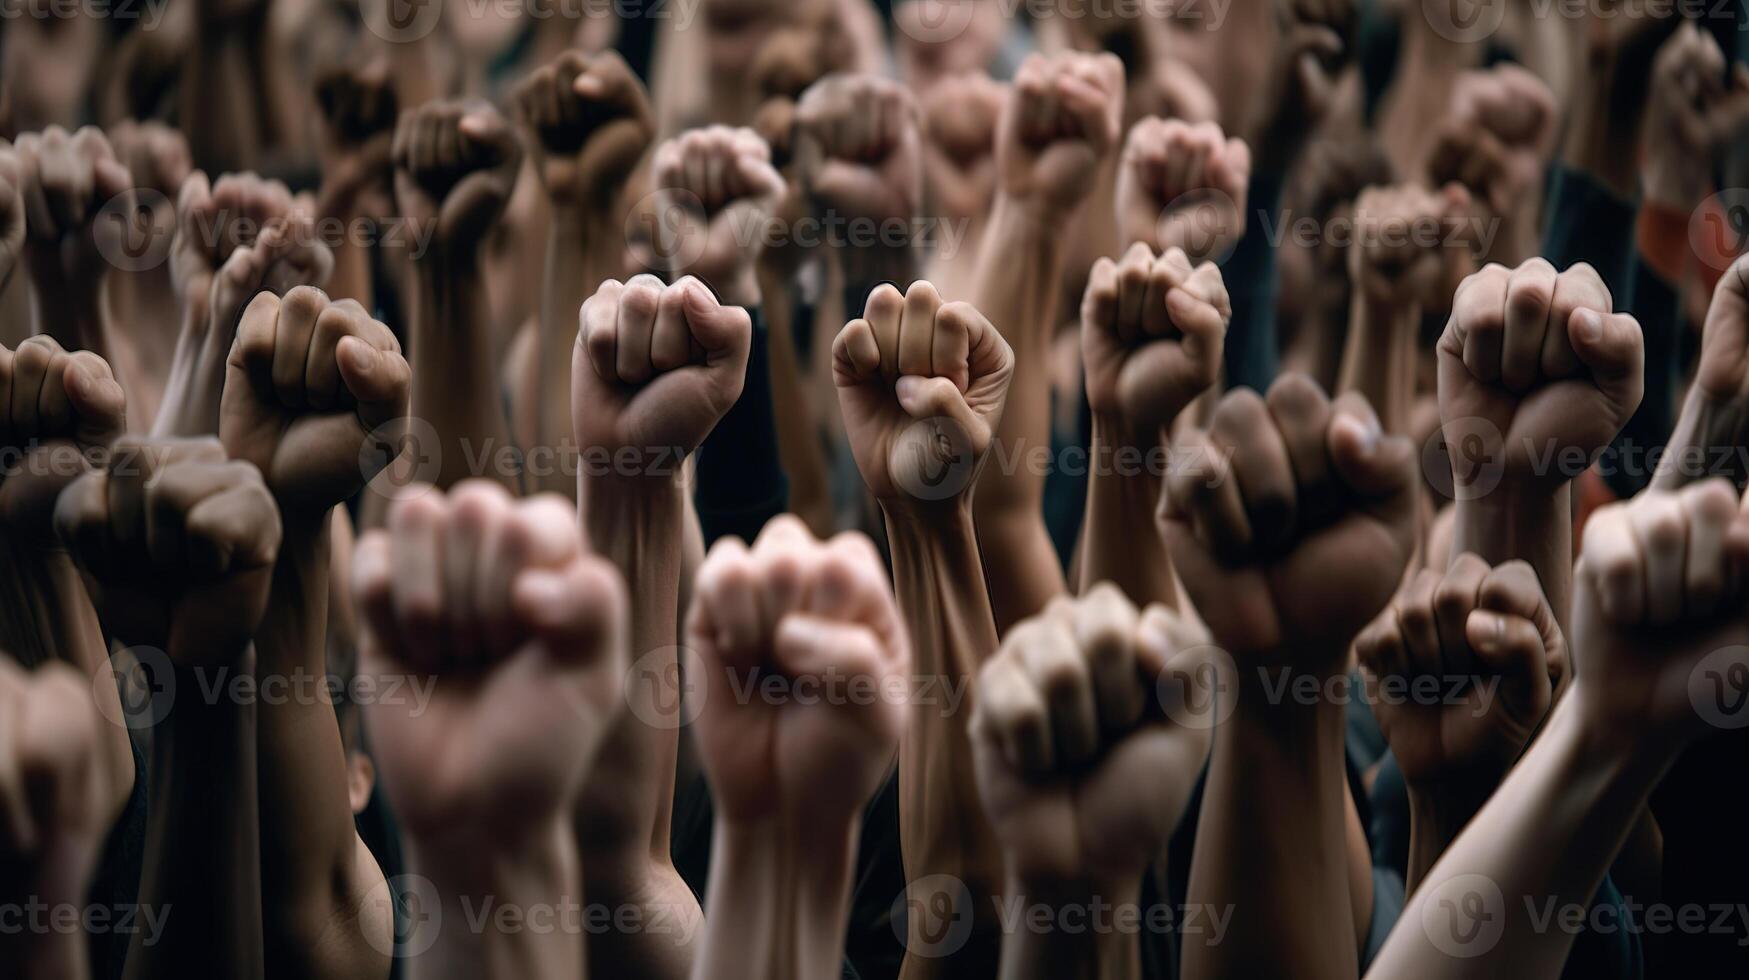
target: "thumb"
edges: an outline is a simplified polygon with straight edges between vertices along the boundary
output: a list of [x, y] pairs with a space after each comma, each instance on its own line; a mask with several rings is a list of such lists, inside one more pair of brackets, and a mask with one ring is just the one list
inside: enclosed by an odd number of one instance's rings
[[948, 418], [957, 424], [971, 439], [974, 449], [981, 453], [987, 443], [991, 428], [970, 406], [958, 388], [948, 378], [913, 376], [900, 376], [895, 385], [895, 394], [901, 406], [912, 419]]
[[81, 351], [72, 354], [63, 375], [63, 385], [75, 419], [75, 434], [80, 442], [91, 444], [105, 443], [125, 430], [125, 394], [105, 361], [91, 352]]
[[744, 365], [751, 342], [751, 319], [746, 310], [738, 306], [721, 304], [705, 284], [691, 276], [685, 276], [672, 287], [683, 291], [683, 310], [691, 335], [707, 353], [709, 359], [713, 365], [721, 358]]
[[1538, 714], [1546, 706], [1548, 677], [1543, 636], [1536, 626], [1525, 618], [1484, 609], [1474, 609], [1465, 621], [1466, 640], [1475, 653], [1479, 664], [1501, 678], [1506, 696], [1519, 708], [1528, 707]]
[[1569, 320], [1569, 337], [1574, 353], [1602, 387], [1618, 396], [1628, 415], [1637, 408], [1643, 392], [1644, 344], [1640, 324], [1629, 314], [1607, 314], [1584, 308], [1574, 311]]
[[336, 348], [336, 361], [343, 384], [357, 402], [357, 415], [361, 425], [367, 432], [406, 415], [410, 381], [410, 369], [403, 356], [392, 351], [379, 350], [355, 335], [341, 338]]
[[1413, 447], [1409, 439], [1399, 436], [1388, 436], [1383, 433], [1378, 418], [1364, 397], [1351, 393], [1339, 398], [1327, 432], [1328, 450], [1334, 471], [1343, 482], [1363, 497], [1374, 499], [1391, 498], [1411, 498], [1408, 492], [1413, 472]]

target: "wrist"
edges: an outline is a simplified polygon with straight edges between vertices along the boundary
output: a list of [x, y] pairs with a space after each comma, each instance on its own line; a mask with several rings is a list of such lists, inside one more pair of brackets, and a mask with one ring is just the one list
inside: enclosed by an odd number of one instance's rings
[[415, 250], [412, 263], [416, 285], [422, 296], [447, 295], [456, 285], [483, 279], [483, 243], [479, 241], [457, 242], [442, 242], [434, 234], [423, 243], [423, 247]]
[[889, 541], [894, 548], [902, 547], [923, 548], [940, 541], [944, 532], [972, 533], [974, 525], [971, 494], [961, 494], [941, 501], [928, 501], [906, 496], [883, 498], [877, 501], [884, 517]]

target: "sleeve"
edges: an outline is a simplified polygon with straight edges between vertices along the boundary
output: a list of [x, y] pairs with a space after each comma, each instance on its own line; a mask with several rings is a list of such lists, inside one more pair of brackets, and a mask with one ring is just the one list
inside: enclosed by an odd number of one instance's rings
[[1245, 234], [1232, 253], [1221, 265], [1233, 312], [1225, 344], [1224, 361], [1228, 389], [1245, 386], [1266, 392], [1278, 369], [1278, 338], [1276, 330], [1277, 260], [1274, 240], [1279, 229], [1283, 177], [1272, 174], [1253, 174], [1248, 191], [1249, 209]]
[[752, 340], [742, 394], [701, 446], [697, 463], [694, 499], [707, 547], [723, 536], [734, 535], [751, 542], [767, 521], [788, 509], [788, 484], [777, 446], [769, 358], [769, 335], [759, 308], [749, 309], [753, 323]]

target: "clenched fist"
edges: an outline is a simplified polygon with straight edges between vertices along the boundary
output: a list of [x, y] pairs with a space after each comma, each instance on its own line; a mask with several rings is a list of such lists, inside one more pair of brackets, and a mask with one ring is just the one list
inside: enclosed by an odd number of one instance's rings
[[704, 285], [690, 276], [666, 287], [655, 276], [639, 275], [624, 283], [609, 279], [583, 304], [572, 366], [572, 410], [575, 434], [583, 451], [606, 450], [616, 457], [628, 451], [638, 455], [640, 475], [677, 477], [679, 458], [696, 450], [742, 393], [751, 341], [751, 321], [746, 309], [720, 304]]
[[432, 245], [441, 256], [476, 257], [485, 236], [502, 214], [514, 189], [521, 155], [520, 143], [508, 121], [488, 104], [452, 101], [430, 103], [402, 114], [394, 136], [392, 154], [396, 169], [394, 194], [402, 215], [418, 234], [432, 233]]
[[1182, 250], [1174, 248], [1157, 258], [1145, 243], [1132, 245], [1118, 264], [1103, 257], [1094, 265], [1082, 303], [1081, 344], [1088, 401], [1093, 412], [1116, 421], [1121, 429], [1139, 439], [1156, 440], [1187, 405], [1216, 382], [1221, 368], [1224, 336], [1232, 314], [1229, 298], [1218, 268], [1207, 261], [1195, 268]]
[[89, 351], [67, 352], [49, 336], [39, 335], [23, 341], [14, 352], [0, 345], [0, 449], [6, 450], [6, 467], [0, 474], [0, 522], [7, 544], [38, 548], [54, 543], [51, 521], [59, 494], [90, 467], [125, 429], [125, 397], [107, 362]]
[[1232, 391], [1217, 405], [1210, 431], [1184, 440], [1184, 459], [1173, 463], [1162, 499], [1161, 516], [1172, 561], [1215, 642], [1234, 654], [1293, 664], [1324, 674], [1343, 670], [1351, 640], [1384, 606], [1396, 589], [1414, 546], [1415, 452], [1408, 438], [1385, 435], [1366, 400], [1351, 393], [1332, 403], [1308, 377], [1289, 374], [1272, 385], [1266, 400], [1247, 388]]
[[1719, 147], [1739, 137], [1749, 120], [1749, 67], [1735, 61], [1727, 73], [1726, 60], [1715, 37], [1687, 19], [1659, 49], [1652, 71], [1650, 98], [1644, 121], [1644, 197], [1684, 213], [1694, 210], [1711, 191]]
[[1675, 492], [1648, 490], [1629, 502], [1602, 507], [1586, 522], [1582, 552], [1576, 569], [1573, 621], [1574, 681], [1570, 695], [1598, 728], [1630, 741], [1679, 742], [1702, 734], [1709, 724], [1728, 724], [1740, 711], [1749, 686], [1749, 618], [1745, 617], [1744, 590], [1749, 574], [1749, 512], [1726, 481], [1715, 479], [1693, 484]]
[[321, 210], [324, 215], [366, 214], [386, 219], [392, 198], [392, 141], [398, 115], [398, 98], [393, 86], [391, 66], [385, 57], [333, 64], [318, 74], [315, 84], [315, 100], [322, 116], [318, 149], [322, 175]]
[[1213, 121], [1194, 124], [1151, 117], [1138, 122], [1129, 132], [1118, 175], [1117, 214], [1120, 234], [1125, 242], [1143, 243], [1157, 250], [1181, 248], [1195, 261], [1218, 260], [1230, 252], [1244, 234], [1251, 154], [1243, 139], [1228, 139]]
[[320, 290], [298, 286], [281, 299], [268, 292], [257, 295], [245, 311], [227, 362], [218, 434], [231, 456], [257, 464], [289, 521], [317, 518], [356, 492], [399, 451], [409, 396], [410, 370], [391, 331], [350, 300], [331, 302]]
[[282, 535], [280, 514], [257, 469], [247, 462], [229, 460], [216, 440], [122, 440], [116, 443], [105, 468], [81, 476], [61, 496], [54, 514], [54, 527], [80, 567], [107, 631], [127, 643], [159, 646], [180, 667], [231, 665], [246, 648], [263, 614]]
[[876, 76], [839, 74], [825, 77], [804, 92], [795, 112], [795, 152], [803, 184], [818, 208], [849, 218], [910, 221], [918, 212], [923, 187], [918, 111], [910, 93], [896, 82]]
[[1429, 177], [1437, 187], [1453, 181], [1464, 185], [1476, 200], [1488, 206], [1495, 217], [1508, 217], [1524, 204], [1524, 197], [1539, 187], [1552, 149], [1557, 118], [1554, 97], [1547, 84], [1523, 66], [1504, 64], [1491, 69], [1464, 72], [1454, 86], [1446, 119], [1442, 122], [1429, 165]]
[[1140, 611], [1110, 583], [1101, 583], [1077, 600], [1057, 598], [1040, 615], [1017, 625], [979, 674], [975, 712], [970, 723], [980, 793], [1016, 884], [1062, 885], [1076, 881], [1104, 896], [1136, 888], [1144, 869], [1157, 859], [1184, 812], [1208, 755], [1213, 728], [1169, 718], [1158, 696], [1159, 684], [1169, 676], [1206, 698], [1210, 679], [1195, 630], [1161, 605]]
[[285, 184], [250, 173], [225, 174], [214, 185], [202, 171], [193, 171], [183, 183], [177, 199], [176, 226], [170, 253], [171, 274], [184, 312], [207, 346], [217, 352], [220, 361], [228, 350], [243, 306], [258, 291], [265, 288], [281, 295], [297, 285], [323, 287], [333, 269], [333, 254], [316, 234], [314, 214], [294, 198]]
[[1008, 96], [1008, 87], [980, 71], [939, 78], [921, 98], [925, 140], [923, 157], [927, 188], [933, 199], [950, 215], [978, 219], [988, 210], [995, 188], [995, 130]]
[[1053, 56], [1030, 54], [1016, 73], [1007, 105], [998, 124], [996, 156], [999, 192], [1048, 216], [1060, 215], [1080, 204], [1090, 191], [1100, 167], [1119, 146], [1125, 78], [1122, 63], [1116, 56], [1067, 53]]
[[656, 124], [647, 91], [618, 54], [611, 51], [594, 55], [570, 50], [548, 65], [535, 69], [511, 96], [518, 120], [530, 130], [537, 171], [550, 198], [562, 204], [599, 208], [613, 202], [655, 138]]
[[132, 179], [127, 169], [117, 158], [100, 129], [88, 125], [71, 134], [58, 127], [20, 135], [14, 147], [26, 216], [26, 251], [39, 290], [57, 288], [92, 289], [101, 283], [109, 267], [99, 247], [99, 235], [119, 233], [121, 229], [101, 227], [98, 220], [108, 202], [122, 198], [122, 206], [113, 212], [125, 217], [134, 214]]
[[1439, 410], [1459, 493], [1486, 493], [1495, 477], [1512, 485], [1550, 487], [1570, 480], [1611, 441], [1639, 405], [1643, 390], [1643, 340], [1638, 323], [1629, 315], [1613, 313], [1610, 293], [1592, 267], [1580, 263], [1559, 274], [1539, 257], [1510, 270], [1493, 263], [1464, 280], [1453, 300], [1452, 314], [1437, 345]]
[[661, 250], [677, 271], [688, 271], [716, 286], [725, 299], [743, 306], [757, 305], [759, 297], [755, 268], [771, 217], [785, 194], [786, 184], [771, 163], [769, 146], [751, 129], [716, 126], [693, 130], [662, 144], [654, 158], [654, 179], [660, 196], [659, 213], [663, 220], [658, 232], [675, 236]]
[[611, 565], [587, 552], [570, 503], [550, 494], [517, 501], [490, 481], [468, 481], [446, 494], [436, 491], [400, 498], [390, 508], [387, 531], [373, 531], [360, 542], [354, 560], [354, 592], [366, 623], [359, 670], [364, 677], [416, 676], [436, 679], [424, 711], [407, 699], [373, 701], [364, 714], [384, 788], [414, 842], [477, 845], [492, 849], [543, 843], [559, 836], [601, 739], [620, 709], [627, 655], [625, 586]]
[[[120, 755], [125, 742], [109, 737], [108, 723], [99, 713], [92, 698], [90, 681], [66, 664], [52, 662], [29, 674], [9, 657], [0, 654], [0, 900], [18, 906], [26, 901], [82, 904], [106, 840], [126, 800], [127, 779], [117, 777], [132, 761]], [[9, 940], [8, 955], [17, 955], [17, 939]], [[15, 962], [30, 963], [28, 954]]]
[[[686, 632], [703, 665], [703, 703], [697, 721], [701, 759], [721, 819], [735, 825], [769, 823], [804, 827], [853, 819], [886, 778], [909, 713], [902, 693], [910, 670], [910, 644], [880, 557], [866, 536], [849, 532], [820, 543], [797, 518], [785, 515], [769, 522], [750, 550], [733, 536], [717, 542], [700, 568]], [[744, 697], [752, 682], [774, 696]]]
[[1532, 568], [1521, 560], [1493, 566], [1466, 552], [1443, 574], [1425, 568], [1417, 572], [1385, 611], [1356, 639], [1356, 653], [1375, 694], [1373, 711], [1410, 787], [1458, 794], [1471, 806], [1486, 798], [1522, 752], [1546, 714], [1567, 668], [1566, 643]]
[[1348, 271], [1353, 284], [1364, 299], [1393, 308], [1415, 305], [1423, 309], [1441, 309], [1449, 296], [1453, 269], [1462, 269], [1469, 261], [1467, 229], [1468, 194], [1461, 185], [1451, 184], [1436, 193], [1415, 185], [1365, 188], [1354, 201], [1356, 237], [1348, 249]]
[[883, 503], [905, 500], [928, 502], [961, 499], [970, 487], [995, 434], [1014, 367], [1012, 350], [986, 318], [966, 302], [944, 303], [932, 284], [918, 280], [904, 296], [888, 283], [879, 287], [869, 296], [863, 317], [848, 322], [836, 338], [832, 352], [834, 378], [850, 444], [859, 470], [871, 493]]

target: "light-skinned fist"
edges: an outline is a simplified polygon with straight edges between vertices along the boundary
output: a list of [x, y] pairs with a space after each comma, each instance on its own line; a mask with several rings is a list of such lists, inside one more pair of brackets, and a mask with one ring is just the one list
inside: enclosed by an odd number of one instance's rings
[[795, 110], [795, 156], [802, 182], [818, 210], [832, 212], [843, 218], [912, 221], [921, 206], [922, 184], [921, 141], [917, 107], [910, 93], [898, 83], [875, 75], [835, 74], [821, 79], [804, 92]]
[[502, 215], [513, 193], [521, 156], [520, 142], [509, 122], [487, 103], [440, 101], [403, 111], [396, 129], [391, 153], [395, 164], [395, 196], [400, 212], [417, 234], [431, 234], [430, 259], [476, 260], [483, 240]]
[[0, 476], [0, 522], [9, 544], [35, 548], [54, 544], [52, 518], [59, 493], [100, 459], [111, 443], [125, 431], [125, 397], [108, 364], [91, 351], [67, 352], [52, 338], [41, 334], [23, 341], [15, 351], [0, 345], [0, 447], [8, 452], [7, 466]]
[[1102, 165], [1119, 149], [1125, 78], [1122, 63], [1116, 56], [1067, 53], [1050, 56], [1035, 54], [1028, 56], [1015, 75], [1008, 102], [997, 126], [998, 185], [1001, 193], [1046, 217], [1063, 215], [1085, 200]]
[[911, 660], [909, 640], [881, 559], [865, 535], [848, 532], [822, 543], [797, 519], [786, 514], [768, 524], [750, 548], [732, 536], [715, 544], [700, 569], [685, 633], [702, 666], [702, 706], [696, 722], [702, 767], [711, 785], [718, 818], [731, 825], [836, 826], [854, 820], [887, 776], [909, 715], [905, 695]]
[[1138, 122], [1128, 133], [1118, 174], [1117, 207], [1118, 229], [1124, 242], [1143, 243], [1158, 251], [1180, 247], [1195, 261], [1218, 260], [1228, 254], [1244, 234], [1252, 154], [1242, 139], [1227, 139], [1216, 122], [1189, 123], [1151, 117]]
[[660, 252], [671, 259], [676, 271], [690, 272], [714, 286], [725, 299], [742, 306], [757, 306], [759, 295], [755, 271], [770, 220], [786, 193], [786, 184], [772, 164], [768, 144], [750, 129], [713, 126], [687, 132], [660, 145], [654, 157], [654, 179], [659, 195], [658, 209], [663, 221], [657, 233], [673, 235]]
[[423, 711], [408, 699], [382, 699], [366, 706], [364, 717], [384, 789], [414, 844], [468, 845], [491, 850], [545, 845], [565, 837], [569, 813], [601, 740], [623, 706], [621, 692], [627, 665], [627, 601], [624, 582], [612, 565], [588, 552], [569, 502], [548, 494], [517, 501], [489, 480], [399, 498], [390, 508], [386, 527], [362, 538], [353, 560], [353, 589], [365, 626], [360, 658], [360, 676], [432, 678], [435, 682]]

